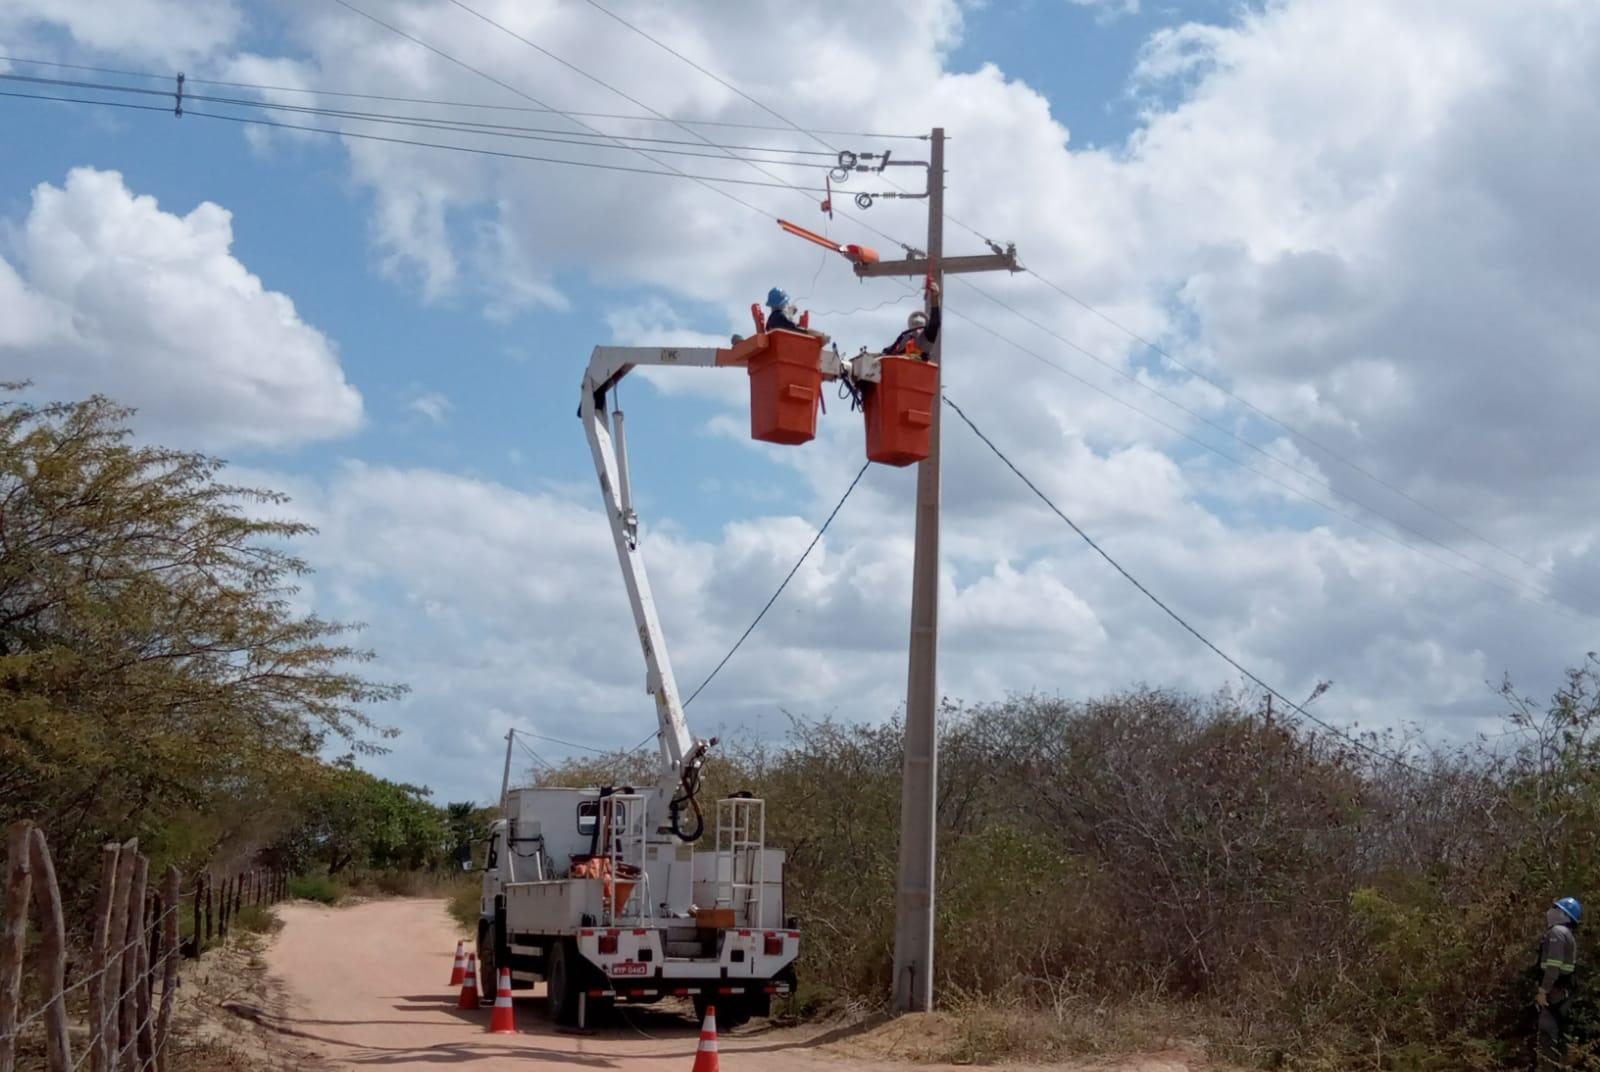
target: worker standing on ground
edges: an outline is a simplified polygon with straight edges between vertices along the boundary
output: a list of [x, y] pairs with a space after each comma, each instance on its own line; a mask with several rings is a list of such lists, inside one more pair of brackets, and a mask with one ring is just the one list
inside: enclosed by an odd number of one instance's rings
[[893, 355], [913, 355], [925, 360], [937, 339], [941, 323], [939, 285], [930, 281], [926, 286], [931, 312], [916, 310], [908, 316], [908, 325], [882, 353]]
[[1534, 999], [1538, 1010], [1538, 1048], [1540, 1068], [1555, 1067], [1563, 1046], [1567, 1004], [1571, 995], [1577, 956], [1576, 930], [1581, 923], [1582, 909], [1579, 901], [1572, 897], [1564, 897], [1555, 901], [1547, 912], [1547, 928], [1541, 941], [1539, 956], [1540, 982]]

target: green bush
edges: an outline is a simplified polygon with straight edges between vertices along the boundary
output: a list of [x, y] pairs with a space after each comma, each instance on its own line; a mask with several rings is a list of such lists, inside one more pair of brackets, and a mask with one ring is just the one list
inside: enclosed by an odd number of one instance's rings
[[480, 916], [481, 892], [481, 882], [474, 876], [471, 880], [462, 880], [454, 893], [447, 902], [447, 912], [460, 926], [470, 934], [475, 934]]
[[325, 876], [300, 876], [290, 880], [289, 887], [290, 896], [297, 899], [311, 900], [329, 905], [337, 903], [345, 894], [344, 888], [337, 882]]
[[241, 908], [231, 921], [230, 925], [243, 931], [255, 934], [265, 934], [274, 933], [282, 928], [282, 922], [270, 909], [259, 906], [247, 906]]

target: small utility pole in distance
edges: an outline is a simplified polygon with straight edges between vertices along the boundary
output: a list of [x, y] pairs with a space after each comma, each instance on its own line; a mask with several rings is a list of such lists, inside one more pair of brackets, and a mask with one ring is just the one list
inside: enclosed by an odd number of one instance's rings
[[[940, 489], [940, 398], [935, 396], [931, 413], [929, 453], [918, 469], [914, 566], [906, 710], [900, 846], [891, 1009], [895, 1014], [932, 1009], [933, 999], [936, 813], [937, 799], [937, 655]], [[942, 294], [944, 274], [999, 270], [1018, 271], [1014, 248], [990, 255], [943, 258], [944, 129], [932, 130], [929, 175], [928, 256], [857, 264], [854, 271], [861, 277], [910, 276], [932, 281]], [[928, 356], [937, 366], [942, 360], [944, 331], [941, 327]]]

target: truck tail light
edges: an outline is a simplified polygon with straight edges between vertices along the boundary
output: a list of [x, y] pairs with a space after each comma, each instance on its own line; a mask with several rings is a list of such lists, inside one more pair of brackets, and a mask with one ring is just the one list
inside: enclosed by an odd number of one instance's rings
[[613, 955], [617, 954], [619, 946], [617, 935], [614, 932], [601, 934], [598, 940], [599, 953], [603, 955]]
[[782, 935], [773, 933], [767, 933], [764, 938], [764, 955], [769, 956], [777, 956], [782, 955], [784, 942]]

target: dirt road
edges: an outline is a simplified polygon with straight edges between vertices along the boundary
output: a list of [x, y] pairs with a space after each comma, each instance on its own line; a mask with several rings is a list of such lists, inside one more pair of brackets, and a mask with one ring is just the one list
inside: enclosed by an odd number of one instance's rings
[[[557, 1033], [546, 1016], [542, 991], [518, 991], [515, 1000], [517, 1036], [488, 1035], [489, 1009], [457, 1011], [454, 992], [446, 985], [458, 934], [439, 900], [389, 900], [333, 909], [302, 902], [278, 908], [285, 925], [265, 956], [277, 992], [269, 1007], [247, 1013], [276, 1038], [279, 1066], [294, 1069], [429, 1069], [458, 1064], [489, 1072], [527, 1070], [533, 1061], [580, 1068], [689, 1072], [698, 1040], [698, 1026], [679, 1009], [641, 1007], [591, 1035]], [[720, 1038], [721, 1065], [728, 1072], [823, 1072], [827, 1070], [906, 1072], [905, 1063], [858, 1060], [836, 1049], [842, 1032], [772, 1030], [759, 1023]], [[1148, 1072], [1183, 1072], [1183, 1064], [1161, 1062], [1136, 1065]]]

